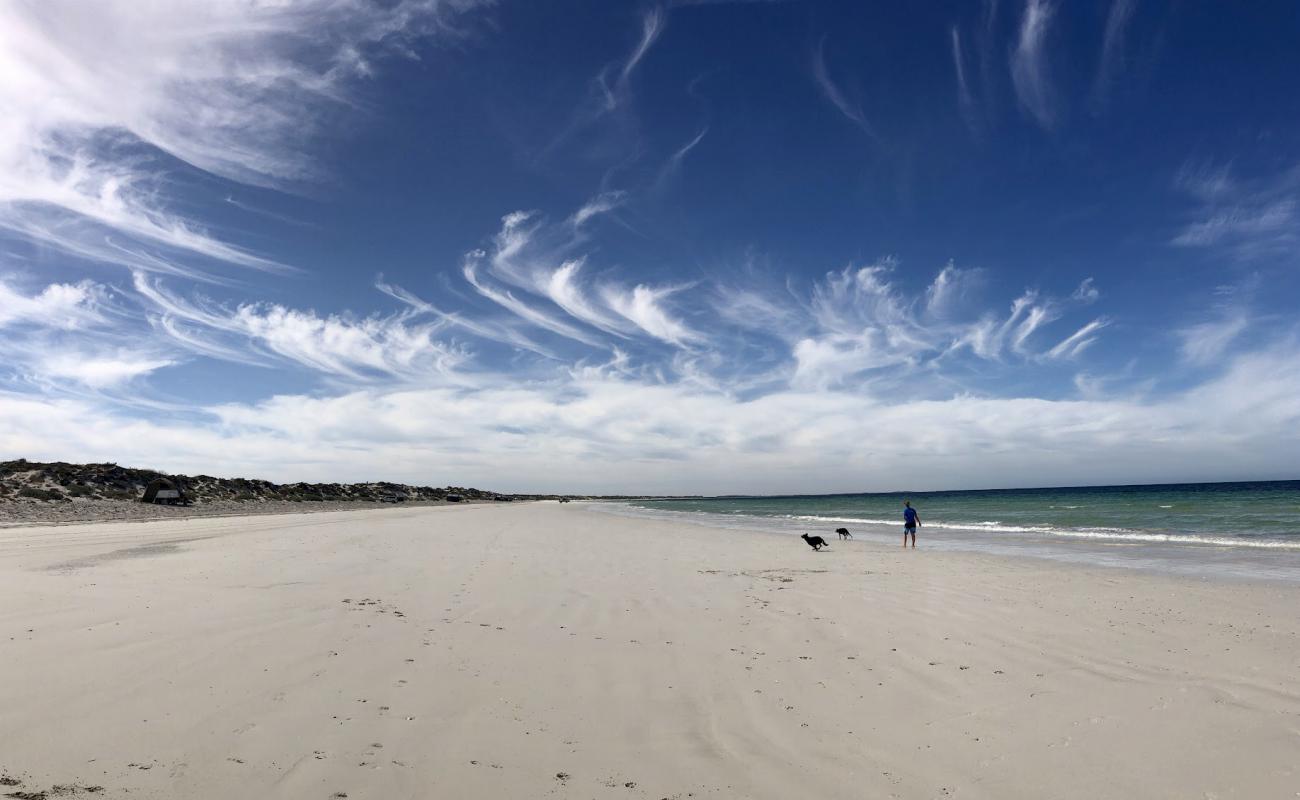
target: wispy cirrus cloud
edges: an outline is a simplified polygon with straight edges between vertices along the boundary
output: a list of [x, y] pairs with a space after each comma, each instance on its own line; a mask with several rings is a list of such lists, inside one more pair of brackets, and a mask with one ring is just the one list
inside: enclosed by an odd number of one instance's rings
[[9, 380], [45, 391], [87, 390], [92, 392], [114, 388], [178, 362], [152, 341], [137, 341], [131, 334], [127, 310], [116, 302], [109, 287], [85, 280], [76, 284], [53, 283], [34, 293], [24, 293], [0, 276], [0, 359], [5, 365], [0, 374], [8, 373]]
[[1064, 339], [1045, 353], [1045, 357], [1051, 360], [1069, 360], [1077, 358], [1089, 347], [1097, 341], [1099, 331], [1111, 323], [1105, 317], [1092, 320]]
[[1056, 94], [1051, 82], [1048, 63], [1049, 50], [1047, 41], [1050, 34], [1052, 21], [1056, 11], [1050, 0], [1027, 0], [1021, 21], [1017, 40], [1010, 57], [1011, 74], [1014, 88], [1021, 107], [1042, 127], [1050, 128], [1055, 124], [1057, 109]]
[[1295, 226], [1299, 220], [1296, 202], [1289, 198], [1282, 198], [1258, 204], [1250, 203], [1235, 205], [1215, 211], [1206, 219], [1189, 224], [1172, 240], [1174, 244], [1185, 246], [1210, 246], [1227, 242], [1256, 243], [1263, 241], [1286, 243], [1294, 240]]
[[708, 133], [709, 128], [706, 124], [694, 136], [679, 147], [667, 158], [659, 171], [655, 181], [655, 187], [661, 187], [678, 174], [681, 170], [686, 158], [700, 143]]
[[180, 211], [167, 177], [180, 161], [194, 169], [244, 183], [286, 187], [319, 177], [305, 144], [334, 111], [349, 104], [349, 82], [369, 73], [376, 56], [404, 48], [411, 38], [448, 30], [451, 19], [473, 3], [411, 0], [387, 4], [309, 0], [287, 3], [180, 2], [147, 4], [113, 0], [91, 4], [53, 2], [9, 4], [0, 9], [0, 160], [0, 230], [100, 263], [144, 269], [150, 265], [117, 239], [201, 263], [172, 266], [171, 271], [198, 277], [221, 265], [276, 271], [285, 267], [233, 243]]
[[977, 129], [976, 118], [974, 111], [975, 105], [974, 97], [966, 75], [965, 57], [963, 51], [960, 33], [957, 26], [953, 24], [950, 28], [951, 49], [957, 90], [958, 105], [967, 126], [973, 130]]
[[[537, 304], [577, 291], [554, 309], [598, 343], [503, 369], [478, 358], [474, 341], [508, 342], [512, 324], [547, 331], [509, 307], [459, 326], [452, 316], [396, 285], [376, 283], [405, 310], [386, 316], [317, 313], [268, 303], [220, 304], [167, 290], [158, 275], [137, 274], [133, 288], [155, 336], [132, 335], [143, 351], [108, 347], [44, 364], [45, 378], [80, 385], [90, 394], [0, 392], [0, 437], [35, 458], [72, 445], [57, 436], [39, 442], [30, 435], [32, 421], [77, 432], [76, 452], [87, 458], [128, 456], [171, 469], [261, 474], [285, 479], [433, 475], [509, 489], [613, 491], [634, 484], [648, 491], [778, 491], [791, 485], [849, 489], [842, 476], [916, 486], [969, 485], [969, 476], [996, 466], [997, 481], [1030, 484], [1051, 464], [1053, 480], [1113, 480], [1116, 447], [1154, 452], [1149, 463], [1126, 462], [1127, 477], [1170, 479], [1168, 463], [1228, 448], [1257, 448], [1266, 463], [1281, 463], [1285, 443], [1264, 429], [1300, 416], [1279, 399], [1300, 386], [1294, 350], [1278, 347], [1233, 355], [1222, 347], [1206, 363], [1214, 373], [1192, 389], [1150, 400], [1109, 394], [1093, 382], [1080, 389], [1086, 400], [1051, 400], [993, 393], [955, 382], [973, 360], [1028, 370], [1084, 359], [1111, 319], [1097, 316], [1059, 329], [1077, 309], [1101, 299], [1090, 279], [1064, 298], [1026, 290], [998, 314], [987, 310], [983, 272], [945, 264], [923, 290], [910, 294], [894, 281], [899, 265], [892, 259], [832, 271], [808, 285], [752, 282], [738, 289], [719, 282], [686, 290], [621, 283], [615, 275], [587, 275], [579, 252], [546, 274], [563, 276], [564, 292], [525, 292]], [[274, 364], [291, 364], [325, 379], [329, 392], [283, 393], [270, 399], [197, 407], [184, 425], [157, 414], [152, 422], [131, 417], [113, 392], [188, 358], [222, 358], [227, 350]], [[530, 276], [549, 247], [572, 248], [572, 224], [510, 215], [479, 260], [487, 271], [502, 252], [518, 276]], [[101, 289], [57, 286], [18, 292], [51, 319], [59, 307], [82, 305]], [[1230, 385], [1247, 368], [1266, 369], [1260, 396], [1242, 400]], [[735, 373], [738, 356], [774, 348], [778, 363]], [[914, 431], [901, 451], [880, 440], [880, 431]], [[1081, 454], [1064, 478], [1057, 464], [1062, 448]], [[180, 326], [210, 350], [168, 334], [162, 321]], [[918, 450], [932, 456], [910, 473], [898, 466]], [[1229, 407], [1261, 421], [1215, 417], [1215, 410]], [[1171, 433], [1187, 426], [1206, 432], [1193, 443]], [[1206, 327], [1186, 338], [1208, 343], [1213, 332]], [[114, 314], [104, 316], [110, 332], [123, 322]], [[642, 338], [669, 348], [666, 352], [637, 344]], [[510, 462], [509, 476], [488, 464]], [[998, 455], [1015, 441], [1014, 458]], [[595, 321], [619, 321], [606, 331]]]
[[[637, 333], [668, 344], [683, 346], [699, 338], [665, 303], [680, 291], [679, 287], [638, 284], [629, 289], [609, 277], [597, 277], [583, 283], [588, 259], [577, 251], [584, 241], [582, 226], [596, 216], [617, 207], [619, 194], [607, 192], [587, 202], [562, 225], [551, 224], [538, 215], [520, 211], [506, 215], [488, 250], [471, 252], [462, 272], [475, 291], [529, 325], [592, 348], [610, 349], [620, 340]], [[493, 278], [506, 285], [497, 286], [485, 275], [482, 264]]]
[[620, 338], [626, 338], [626, 326], [621, 324], [613, 317], [602, 309], [591, 299], [579, 281], [583, 260], [569, 260], [552, 272], [545, 287], [545, 293], [548, 298], [571, 316], [580, 321]]
[[493, 286], [480, 277], [476, 254], [471, 254], [462, 269], [462, 273], [468, 283], [483, 297], [495, 303], [530, 324], [549, 332], [574, 341], [594, 347], [601, 347], [600, 339], [519, 297], [509, 290]]
[[1181, 167], [1175, 179], [1175, 186], [1198, 200], [1194, 217], [1169, 242], [1177, 247], [1218, 250], [1242, 262], [1291, 254], [1300, 240], [1300, 165], [1279, 172], [1271, 170], [1266, 176], [1248, 178], [1236, 176], [1230, 164], [1189, 161]]
[[974, 300], [974, 296], [985, 284], [985, 271], [977, 268], [960, 269], [950, 261], [938, 274], [926, 291], [925, 308], [927, 314], [933, 318], [946, 319], [959, 312]]
[[1181, 329], [1177, 332], [1180, 339], [1180, 352], [1185, 362], [1200, 366], [1209, 365], [1221, 358], [1230, 346], [1247, 328], [1248, 322], [1243, 313], [1232, 313], [1223, 318], [1191, 325]]
[[876, 133], [859, 102], [851, 99], [843, 88], [831, 77], [826, 58], [826, 45], [827, 37], [823, 36], [812, 52], [811, 66], [813, 78], [824, 96], [843, 116], [870, 137], [877, 138]]
[[410, 312], [387, 316], [320, 315], [310, 310], [291, 309], [278, 304], [246, 303], [231, 307], [179, 297], [145, 275], [135, 275], [135, 289], [149, 303], [145, 311], [154, 326], [174, 348], [210, 358], [260, 365], [290, 363], [325, 376], [363, 382], [372, 380], [435, 381], [448, 379], [467, 358], [465, 351], [439, 337], [449, 324], [441, 319], [419, 319]]
[[662, 7], [651, 7], [642, 12], [640, 37], [632, 50], [621, 65], [608, 65], [597, 77], [597, 84], [601, 89], [605, 110], [611, 111], [626, 103], [630, 95], [630, 86], [632, 77], [635, 71], [662, 33], [667, 23], [667, 13]]
[[[1002, 319], [985, 312], [979, 300], [983, 271], [946, 265], [920, 295], [909, 296], [893, 283], [895, 260], [832, 271], [806, 288], [757, 283], [741, 288], [718, 282], [657, 284], [620, 278], [617, 269], [592, 267], [583, 229], [590, 219], [617, 204], [598, 196], [558, 224], [526, 211], [507, 214], [486, 248], [468, 252], [461, 272], [467, 286], [490, 304], [487, 308], [449, 313], [402, 287], [378, 280], [375, 288], [402, 304], [403, 310], [390, 315], [323, 314], [265, 302], [220, 303], [167, 286], [166, 279], [142, 271], [134, 273], [132, 298], [157, 350], [136, 360], [157, 370], [187, 358], [213, 358], [257, 367], [288, 363], [336, 383], [422, 383], [490, 378], [493, 370], [476, 363], [473, 342], [508, 346], [552, 362], [580, 363], [617, 354], [621, 364], [670, 380], [687, 378], [700, 385], [788, 385], [806, 388], [844, 387], [874, 380], [874, 372], [891, 367], [917, 368], [965, 351], [983, 360], [1048, 358], [1033, 342], [1037, 334], [1063, 315], [1064, 303], [1026, 291]], [[51, 317], [63, 307], [88, 304], [103, 292], [99, 288], [55, 286], [11, 306], [45, 308], [41, 313]], [[1094, 339], [1098, 325], [1055, 347], [1049, 357], [1075, 357]], [[731, 366], [740, 352], [763, 363], [763, 374], [745, 375]]]
[[619, 191], [607, 191], [599, 194], [590, 200], [575, 212], [570, 218], [571, 224], [576, 228], [580, 228], [588, 221], [614, 210], [622, 204], [627, 194]]
[[1086, 304], [1096, 303], [1101, 296], [1100, 290], [1096, 288], [1095, 281], [1091, 276], [1083, 280], [1072, 294], [1070, 299]]
[[1028, 345], [1032, 335], [1042, 327], [1060, 317], [1057, 305], [1053, 300], [1040, 298], [1037, 292], [1031, 290], [1023, 293], [1012, 302], [1009, 313], [1003, 318], [987, 313], [976, 323], [968, 327], [954, 342], [953, 347], [967, 347], [979, 357], [990, 360], [1000, 359], [1009, 353], [1024, 355], [1030, 354]]
[[1112, 0], [1107, 16], [1103, 41], [1093, 88], [1092, 98], [1094, 105], [1104, 106], [1114, 82], [1124, 68], [1125, 46], [1129, 27], [1135, 6], [1135, 0]]
[[683, 289], [679, 287], [652, 287], [638, 284], [628, 291], [612, 285], [607, 285], [602, 288], [602, 295], [608, 306], [650, 336], [670, 344], [684, 346], [701, 339], [697, 334], [665, 308], [662, 301]]

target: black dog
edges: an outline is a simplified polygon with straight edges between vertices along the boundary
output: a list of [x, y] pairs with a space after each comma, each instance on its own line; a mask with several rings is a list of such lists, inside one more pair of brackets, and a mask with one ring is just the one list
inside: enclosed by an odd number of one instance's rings
[[839, 528], [835, 530], [839, 536], [841, 540], [845, 539], [849, 539], [853, 538], [851, 533], [845, 528]]
[[827, 542], [820, 536], [810, 536], [806, 533], [801, 536], [815, 551], [819, 551], [821, 547], [827, 546]]

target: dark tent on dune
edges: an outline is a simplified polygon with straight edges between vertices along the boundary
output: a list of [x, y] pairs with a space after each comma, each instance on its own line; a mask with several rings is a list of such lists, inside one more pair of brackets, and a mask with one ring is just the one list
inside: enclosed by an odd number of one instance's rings
[[148, 484], [141, 499], [143, 503], [174, 505], [188, 505], [189, 501], [180, 482], [166, 478], [156, 478]]

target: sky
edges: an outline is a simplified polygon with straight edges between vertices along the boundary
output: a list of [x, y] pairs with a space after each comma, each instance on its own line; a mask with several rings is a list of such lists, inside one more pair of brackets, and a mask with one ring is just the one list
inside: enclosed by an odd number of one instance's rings
[[520, 492], [649, 493], [809, 493], [1300, 478], [1300, 96], [1300, 14], [1293, 3], [1001, 0], [978, 2], [323, 0], [18, 0], [0, 5], [0, 458], [111, 462], [173, 471], [294, 481], [386, 480]]

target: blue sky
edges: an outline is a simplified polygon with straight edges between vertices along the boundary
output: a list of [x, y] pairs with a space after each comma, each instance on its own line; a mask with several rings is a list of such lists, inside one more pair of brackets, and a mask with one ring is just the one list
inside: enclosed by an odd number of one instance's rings
[[183, 2], [152, 4], [8, 3], [0, 17], [0, 313], [0, 454], [291, 480], [385, 479], [527, 491], [654, 492], [825, 492], [1296, 477], [1300, 414], [1298, 331], [1300, 200], [1299, 15], [1291, 4], [993, 1], [978, 3], [682, 2]]

